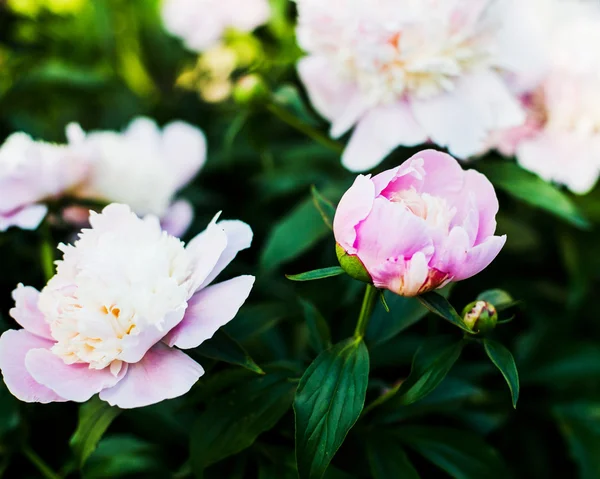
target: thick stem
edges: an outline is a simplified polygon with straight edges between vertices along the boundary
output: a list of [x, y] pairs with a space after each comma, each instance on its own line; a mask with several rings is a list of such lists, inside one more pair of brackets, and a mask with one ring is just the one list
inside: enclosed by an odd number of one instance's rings
[[49, 479], [61, 479], [61, 477], [52, 470], [32, 449], [27, 445], [23, 447], [22, 452], [37, 469], [41, 473], [44, 478]]
[[363, 338], [365, 334], [371, 315], [376, 303], [379, 291], [374, 285], [367, 284], [360, 313], [354, 335], [357, 338]]

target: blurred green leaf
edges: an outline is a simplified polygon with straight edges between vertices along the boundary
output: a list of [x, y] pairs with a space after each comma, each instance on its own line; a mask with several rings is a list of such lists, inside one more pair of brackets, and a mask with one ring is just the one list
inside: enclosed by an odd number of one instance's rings
[[263, 377], [254, 379], [241, 385], [208, 406], [205, 411], [198, 416], [191, 433], [191, 458], [194, 474], [199, 478], [203, 477], [205, 467], [239, 452], [252, 445], [260, 434], [272, 428], [290, 408], [296, 386], [288, 381], [285, 375], [269, 374]]
[[119, 408], [112, 407], [107, 403], [95, 396], [86, 403], [81, 405], [79, 409], [79, 421], [75, 432], [70, 440], [70, 444], [77, 462], [79, 468], [82, 468], [88, 458], [95, 450], [101, 438], [112, 422], [121, 412]]
[[242, 346], [224, 331], [217, 330], [213, 337], [199, 346], [195, 351], [198, 355], [240, 366], [250, 370], [259, 374], [264, 374], [264, 371], [259, 367]]
[[492, 183], [516, 198], [555, 215], [580, 228], [590, 228], [589, 221], [583, 216], [570, 198], [555, 187], [535, 175], [520, 168], [517, 164], [505, 161], [486, 161], [479, 164], [478, 169], [488, 177]]
[[493, 289], [482, 292], [477, 297], [477, 301], [485, 301], [492, 304], [496, 309], [497, 311], [501, 311], [510, 307], [516, 304], [510, 294], [503, 290], [499, 289]]
[[419, 475], [412, 464], [403, 448], [395, 437], [389, 434], [374, 433], [369, 435], [367, 442], [367, 454], [371, 472], [373, 479], [419, 479]]
[[326, 225], [331, 229], [333, 229], [333, 222], [336, 210], [336, 209], [332, 202], [330, 201], [321, 194], [314, 185], [310, 188], [315, 206], [321, 215]]
[[489, 358], [500, 371], [504, 377], [510, 389], [513, 407], [516, 408], [519, 395], [519, 380], [517, 368], [513, 356], [509, 350], [499, 342], [485, 338], [483, 342], [485, 350]]
[[0, 438], [9, 432], [14, 430], [20, 424], [19, 404], [18, 400], [10, 393], [3, 383], [0, 383]]
[[325, 319], [312, 303], [306, 300], [301, 300], [300, 302], [303, 308], [304, 316], [309, 332], [309, 342], [314, 351], [319, 353], [331, 347], [331, 336], [328, 324]]
[[462, 329], [462, 330], [472, 334], [473, 332], [464, 322], [462, 318], [445, 298], [438, 293], [432, 291], [418, 296], [417, 297], [422, 304], [430, 311]]
[[337, 276], [346, 273], [342, 268], [338, 266], [333, 267], [329, 267], [298, 274], [292, 275], [286, 275], [287, 279], [295, 281], [309, 281], [322, 279]]
[[349, 431], [358, 419], [364, 405], [369, 373], [369, 353], [363, 341], [352, 338], [335, 345], [330, 349], [320, 354], [305, 372], [299, 384], [294, 403], [294, 409], [296, 417], [296, 454], [300, 479], [320, 479], [324, 474], [331, 460], [343, 442]]
[[377, 305], [373, 313], [367, 329], [366, 340], [371, 348], [375, 347], [389, 340], [404, 330], [421, 320], [427, 313], [427, 309], [422, 306], [416, 298], [403, 297], [384, 290], [384, 293], [390, 312], [388, 313], [383, 305]]
[[307, 124], [314, 126], [320, 124], [320, 122], [307, 107], [301, 97], [298, 90], [294, 85], [288, 84], [280, 87], [274, 92], [273, 97], [274, 101], [281, 106], [283, 106], [298, 118]]
[[495, 450], [485, 443], [482, 438], [468, 431], [443, 427], [405, 426], [394, 431], [395, 435], [407, 446], [417, 452], [456, 479], [504, 479], [512, 477], [500, 455]]

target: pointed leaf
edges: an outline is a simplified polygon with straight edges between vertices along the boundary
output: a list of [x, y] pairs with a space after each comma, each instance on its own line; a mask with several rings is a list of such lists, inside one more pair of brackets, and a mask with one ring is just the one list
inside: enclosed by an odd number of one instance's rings
[[336, 345], [320, 354], [305, 372], [299, 384], [294, 403], [296, 419], [296, 454], [300, 479], [318, 479], [322, 478], [331, 460], [343, 442], [346, 436], [359, 417], [363, 407], [367, 388], [369, 371], [369, 358], [368, 351], [363, 341], [352, 338]]
[[309, 342], [312, 348], [318, 353], [319, 353], [331, 347], [331, 336], [328, 324], [321, 314], [311, 302], [302, 299], [300, 302], [302, 306], [309, 333]]
[[198, 355], [240, 366], [250, 370], [259, 374], [264, 374], [264, 372], [249, 355], [243, 347], [223, 330], [218, 330], [211, 339], [201, 344], [195, 351]]
[[481, 293], [477, 296], [477, 300], [485, 301], [492, 304], [498, 312], [509, 308], [518, 304], [519, 304], [519, 301], [515, 301], [510, 294], [503, 290], [499, 289], [491, 289]]
[[333, 221], [335, 214], [336, 209], [332, 202], [325, 198], [317, 189], [313, 184], [311, 191], [314, 204], [317, 209], [321, 215], [326, 225], [331, 229], [333, 229]]
[[500, 343], [486, 338], [483, 342], [485, 350], [489, 358], [500, 371], [504, 377], [510, 389], [511, 393], [513, 407], [516, 408], [519, 395], [519, 380], [517, 368], [513, 357], [510, 351]]
[[428, 292], [417, 297], [422, 304], [428, 309], [435, 314], [450, 322], [464, 331], [473, 334], [473, 331], [466, 325], [461, 317], [447, 300], [439, 294], [435, 292]]
[[399, 443], [398, 439], [389, 434], [381, 434], [377, 433], [369, 436], [367, 443], [367, 454], [371, 472], [373, 479], [419, 479], [419, 475], [415, 469], [403, 448]]
[[329, 267], [298, 274], [294, 275], [285, 275], [289, 280], [298, 281], [309, 281], [322, 279], [340, 275], [346, 273], [342, 268], [338, 266]]

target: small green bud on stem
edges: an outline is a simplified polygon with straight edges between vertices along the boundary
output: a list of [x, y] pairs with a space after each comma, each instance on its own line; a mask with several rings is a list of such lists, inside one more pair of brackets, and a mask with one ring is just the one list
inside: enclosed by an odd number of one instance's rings
[[485, 335], [492, 331], [496, 327], [498, 320], [498, 315], [495, 307], [491, 303], [484, 301], [475, 301], [466, 306], [463, 311], [463, 318], [464, 322], [473, 332]]

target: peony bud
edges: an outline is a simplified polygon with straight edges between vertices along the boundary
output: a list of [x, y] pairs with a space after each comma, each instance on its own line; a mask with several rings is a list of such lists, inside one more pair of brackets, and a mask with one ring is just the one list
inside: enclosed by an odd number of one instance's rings
[[491, 303], [484, 301], [475, 301], [466, 306], [463, 311], [463, 316], [464, 322], [472, 331], [486, 335], [496, 327], [498, 319], [498, 315], [495, 307]]
[[337, 245], [337, 255], [343, 269], [354, 278], [373, 283], [377, 288], [387, 289], [402, 296], [414, 296], [442, 287], [450, 282], [469, 278], [487, 267], [503, 247], [506, 237], [494, 236], [498, 202], [493, 186], [485, 176], [473, 170], [464, 171], [455, 159], [445, 153], [427, 150], [417, 154], [400, 166], [372, 177], [360, 175], [341, 199], [334, 218], [333, 227]]
[[236, 102], [241, 105], [249, 105], [261, 103], [265, 101], [270, 96], [270, 92], [265, 82], [261, 76], [257, 74], [249, 74], [239, 79], [236, 84], [233, 93], [233, 97]]

